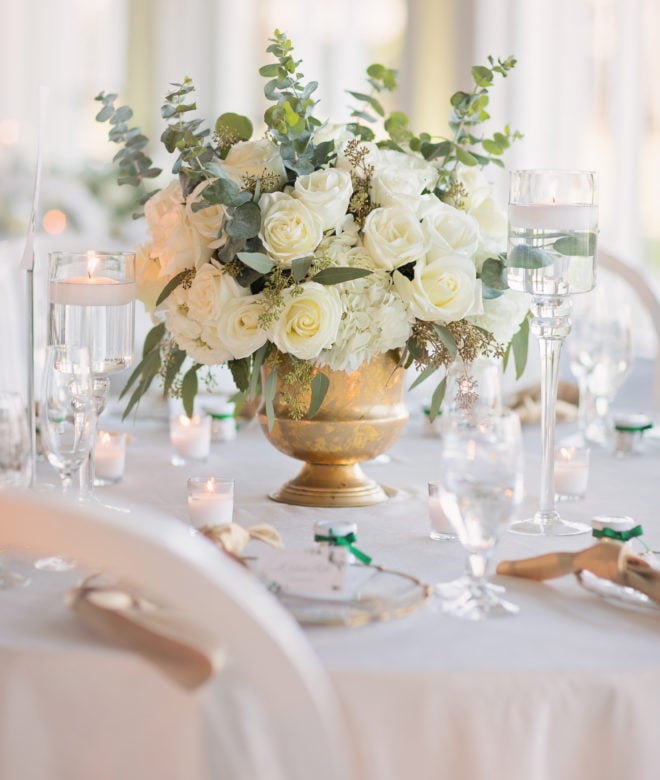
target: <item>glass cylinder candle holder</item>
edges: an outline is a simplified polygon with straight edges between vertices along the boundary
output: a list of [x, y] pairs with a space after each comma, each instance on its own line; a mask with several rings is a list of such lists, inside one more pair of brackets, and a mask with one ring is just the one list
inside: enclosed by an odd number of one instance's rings
[[126, 434], [119, 432], [111, 432], [100, 430], [97, 435], [95, 453], [95, 485], [108, 485], [118, 483], [123, 477], [125, 469], [126, 449]]
[[211, 419], [207, 416], [194, 415], [190, 418], [183, 414], [170, 418], [170, 439], [173, 449], [171, 461], [174, 466], [183, 466], [192, 462], [204, 462], [208, 457], [210, 452], [211, 434]]
[[190, 523], [194, 528], [199, 529], [209, 526], [224, 525], [232, 522], [233, 510], [234, 480], [230, 478], [209, 476], [211, 477], [192, 477], [187, 480], [188, 498], [188, 508]]
[[586, 448], [574, 447], [562, 447], [555, 450], [554, 469], [555, 499], [559, 501], [574, 501], [583, 499], [586, 493], [589, 474], [589, 464], [590, 450]]
[[438, 483], [428, 482], [428, 489], [429, 512], [430, 524], [430, 538], [434, 540], [455, 540], [457, 536], [454, 529], [442, 508], [440, 500], [441, 487]]

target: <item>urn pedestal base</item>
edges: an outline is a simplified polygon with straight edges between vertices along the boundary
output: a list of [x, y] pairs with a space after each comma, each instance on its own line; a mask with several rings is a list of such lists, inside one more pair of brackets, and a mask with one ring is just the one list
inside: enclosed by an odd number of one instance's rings
[[378, 483], [366, 476], [358, 464], [323, 464], [305, 463], [297, 476], [283, 485], [268, 497], [276, 501], [296, 505], [319, 507], [344, 507], [373, 505], [387, 500], [388, 495]]

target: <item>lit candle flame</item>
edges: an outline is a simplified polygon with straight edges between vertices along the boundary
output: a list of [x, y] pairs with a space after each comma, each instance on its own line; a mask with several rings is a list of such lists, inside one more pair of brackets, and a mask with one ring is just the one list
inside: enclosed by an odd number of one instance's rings
[[87, 261], [87, 269], [88, 277], [91, 279], [94, 275], [97, 266], [99, 262], [99, 257], [91, 250], [87, 252], [88, 263]]

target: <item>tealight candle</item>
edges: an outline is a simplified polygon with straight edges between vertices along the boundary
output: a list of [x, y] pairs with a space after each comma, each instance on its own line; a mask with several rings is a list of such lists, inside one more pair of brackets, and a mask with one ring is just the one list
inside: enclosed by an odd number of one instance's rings
[[210, 451], [211, 433], [210, 417], [196, 415], [190, 418], [183, 414], [170, 418], [170, 439], [175, 452], [171, 462], [175, 465], [184, 465], [188, 461], [204, 461], [208, 456]]
[[99, 264], [103, 265], [102, 258], [90, 251], [87, 255], [86, 275], [82, 275], [51, 279], [49, 283], [49, 299], [52, 304], [91, 306], [118, 306], [132, 303], [136, 296], [136, 286], [133, 279], [125, 279], [119, 280], [104, 274], [96, 274]]
[[113, 484], [118, 482], [122, 479], [125, 468], [126, 442], [126, 434], [103, 431], [99, 431], [97, 436], [94, 454], [94, 464], [95, 480], [100, 484]]
[[456, 533], [451, 523], [442, 509], [440, 498], [440, 486], [436, 483], [428, 482], [429, 505], [430, 527], [430, 538], [436, 540], [451, 540], [456, 539]]
[[589, 449], [574, 447], [561, 447], [555, 451], [554, 468], [555, 491], [557, 500], [579, 500], [583, 498], [586, 492], [589, 473]]
[[221, 477], [192, 477], [187, 480], [188, 496], [188, 508], [190, 521], [194, 528], [198, 529], [208, 526], [228, 524], [232, 522], [233, 510], [233, 499], [234, 483], [233, 479]]

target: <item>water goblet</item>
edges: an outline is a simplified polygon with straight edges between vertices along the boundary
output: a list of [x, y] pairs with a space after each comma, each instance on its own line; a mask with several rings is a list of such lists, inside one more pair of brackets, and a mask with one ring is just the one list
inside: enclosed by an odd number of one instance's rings
[[502, 598], [503, 589], [488, 582], [487, 575], [489, 561], [501, 534], [506, 529], [522, 499], [523, 486], [522, 448], [519, 419], [511, 411], [475, 416], [469, 421], [458, 418], [446, 421], [441, 448], [440, 469], [443, 476], [440, 489], [440, 500], [442, 508], [456, 532], [458, 540], [467, 554], [467, 576], [453, 582], [436, 586], [436, 591], [441, 600], [443, 612], [457, 617], [474, 620], [518, 612], [518, 607]]
[[[43, 448], [48, 461], [58, 473], [63, 493], [80, 499], [79, 487], [73, 479], [85, 458], [89, 455], [93, 441], [96, 420], [90, 357], [88, 347], [52, 345], [46, 348], [40, 407], [40, 429]], [[56, 556], [37, 561], [35, 565], [40, 569], [61, 570], [71, 568], [74, 564]]]
[[571, 330], [572, 295], [591, 291], [595, 283], [598, 208], [596, 204], [596, 175], [586, 171], [524, 170], [510, 172], [510, 184], [507, 271], [507, 279], [510, 289], [531, 294], [533, 299], [531, 330], [539, 342], [541, 361], [541, 396], [542, 468], [540, 490], [540, 507], [532, 518], [518, 521], [509, 530], [524, 534], [555, 536], [591, 532], [589, 524], [565, 521], [555, 509], [554, 462], [555, 414], [560, 354], [563, 340]]
[[[31, 474], [31, 448], [27, 409], [23, 399], [17, 393], [0, 392], [0, 489], [24, 488], [29, 485]], [[30, 582], [29, 578], [10, 570], [0, 562], [0, 590], [26, 586]]]

